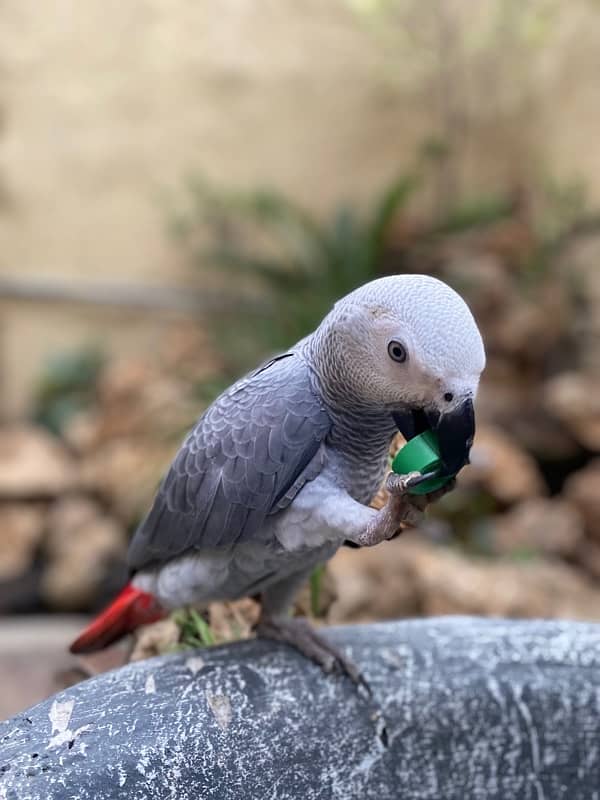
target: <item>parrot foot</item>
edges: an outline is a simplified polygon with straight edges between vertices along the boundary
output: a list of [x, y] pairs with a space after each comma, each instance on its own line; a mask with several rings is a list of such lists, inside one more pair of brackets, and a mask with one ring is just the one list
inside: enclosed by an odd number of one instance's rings
[[412, 485], [417, 483], [422, 477], [421, 473], [415, 471], [403, 475], [399, 475], [393, 472], [390, 472], [387, 477], [385, 483], [386, 488], [389, 494], [395, 496], [405, 496], [408, 492]]
[[412, 485], [422, 477], [419, 472], [412, 472], [405, 475], [389, 474], [386, 481], [386, 487], [389, 496], [385, 505], [376, 514], [364, 530], [348, 541], [353, 546], [362, 547], [375, 545], [383, 541], [395, 538], [400, 534], [405, 527], [417, 527], [421, 522], [427, 505], [439, 499], [454, 488], [455, 480], [450, 481], [446, 486], [432, 493], [425, 495], [410, 495], [409, 491]]
[[357, 686], [365, 691], [368, 697], [371, 697], [371, 689], [354, 663], [337, 648], [329, 642], [316, 631], [305, 618], [279, 617], [264, 617], [259, 620], [255, 630], [258, 637], [283, 642], [293, 647], [306, 657], [320, 666], [325, 673], [330, 674], [335, 673], [347, 675]]

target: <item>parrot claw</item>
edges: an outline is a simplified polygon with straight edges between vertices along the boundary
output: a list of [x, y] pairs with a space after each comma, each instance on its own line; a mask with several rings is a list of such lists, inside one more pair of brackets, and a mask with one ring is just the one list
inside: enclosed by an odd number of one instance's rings
[[255, 630], [258, 637], [283, 642], [293, 647], [306, 657], [319, 665], [326, 674], [346, 674], [358, 688], [362, 690], [369, 699], [372, 694], [371, 689], [355, 664], [338, 649], [318, 633], [306, 619], [300, 618], [276, 617], [264, 617], [259, 620]]
[[408, 490], [418, 483], [422, 476], [420, 472], [411, 472], [404, 475], [399, 475], [390, 471], [386, 479], [386, 488], [389, 494], [395, 496], [402, 496], [408, 493]]

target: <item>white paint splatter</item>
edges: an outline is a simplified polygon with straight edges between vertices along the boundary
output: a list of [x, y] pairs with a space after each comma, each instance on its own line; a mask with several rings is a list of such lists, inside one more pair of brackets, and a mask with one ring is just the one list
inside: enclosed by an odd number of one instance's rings
[[136, 765], [136, 770], [142, 775], [146, 776], [147, 769], [150, 765], [150, 760], [148, 756], [144, 752]]
[[61, 733], [67, 730], [72, 714], [75, 702], [72, 698], [64, 702], [62, 702], [55, 700], [52, 705], [49, 714], [49, 718], [52, 725], [52, 730], [50, 734]]
[[72, 699], [63, 702], [56, 700], [53, 703], [49, 713], [49, 718], [52, 725], [51, 736], [46, 749], [53, 749], [68, 742], [73, 742], [82, 733], [92, 728], [90, 724], [82, 726], [74, 731], [69, 729], [69, 725], [73, 711], [75, 701]]
[[154, 677], [152, 674], [149, 674], [146, 680], [145, 685], [145, 694], [152, 694], [156, 692], [156, 685]]
[[194, 676], [204, 667], [205, 663], [201, 656], [195, 656], [188, 658], [185, 662], [186, 667], [191, 671]]
[[539, 780], [538, 776], [540, 769], [540, 754], [538, 733], [533, 722], [532, 716], [529, 708], [522, 698], [520, 688], [510, 687], [517, 707], [528, 731], [530, 744], [531, 763], [533, 772], [532, 781], [536, 789], [538, 800], [545, 800], [545, 795], [542, 784]]
[[127, 780], [127, 775], [122, 765], [120, 763], [117, 768], [118, 770], [118, 777], [119, 787], [123, 787], [125, 784]]
[[222, 730], [226, 730], [231, 722], [232, 712], [230, 700], [227, 695], [206, 693], [207, 702], [213, 714], [218, 725]]

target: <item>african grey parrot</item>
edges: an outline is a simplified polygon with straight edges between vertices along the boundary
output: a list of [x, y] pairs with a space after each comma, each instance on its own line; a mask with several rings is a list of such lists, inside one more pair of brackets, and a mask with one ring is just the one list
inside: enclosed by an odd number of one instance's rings
[[390, 442], [399, 428], [407, 440], [431, 427], [437, 434], [446, 474], [454, 475], [467, 461], [474, 433], [473, 402], [486, 358], [481, 336], [469, 308], [456, 292], [437, 279], [417, 274], [375, 279], [339, 300], [314, 332], [230, 387], [206, 410], [182, 444], [129, 548], [128, 561], [134, 577], [113, 603], [72, 643], [72, 652], [86, 652], [103, 647], [139, 625], [164, 616], [166, 609], [261, 594], [262, 608], [257, 634], [291, 643], [329, 671], [339, 667], [356, 678], [352, 665], [302, 620], [286, 616], [295, 592], [315, 567], [327, 561], [345, 541], [367, 547], [393, 537], [415, 509], [407, 490], [413, 477], [388, 476], [389, 500], [379, 512], [368, 506], [386, 475]]

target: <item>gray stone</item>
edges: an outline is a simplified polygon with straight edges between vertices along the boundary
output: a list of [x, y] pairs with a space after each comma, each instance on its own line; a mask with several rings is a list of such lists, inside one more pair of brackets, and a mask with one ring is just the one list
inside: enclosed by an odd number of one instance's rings
[[258, 640], [141, 661], [73, 687], [0, 725], [0, 799], [5, 800], [101, 800], [105, 798], [200, 800], [205, 797], [226, 800], [303, 798], [453, 800], [508, 798], [515, 800], [593, 800], [600, 797], [600, 625], [565, 622], [521, 622], [467, 618], [443, 618], [331, 629], [326, 635], [347, 650], [362, 669], [373, 691], [373, 701], [361, 697], [347, 678], [326, 676], [288, 647]]

